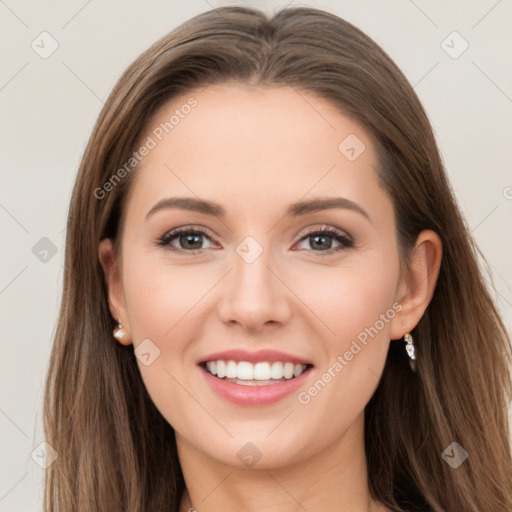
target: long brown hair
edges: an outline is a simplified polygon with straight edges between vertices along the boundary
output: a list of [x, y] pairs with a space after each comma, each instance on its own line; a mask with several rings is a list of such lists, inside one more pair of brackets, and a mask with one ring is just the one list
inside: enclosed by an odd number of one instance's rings
[[[156, 112], [173, 97], [199, 87], [233, 80], [256, 85], [287, 85], [316, 93], [362, 124], [375, 141], [379, 164], [378, 178], [394, 204], [401, 261], [404, 265], [421, 229], [433, 229], [443, 242], [443, 257], [434, 297], [413, 333], [417, 352], [417, 373], [410, 371], [403, 345], [391, 343], [381, 382], [365, 409], [365, 444], [371, 495], [395, 511], [431, 509], [436, 512], [494, 512], [512, 510], [512, 462], [507, 409], [512, 393], [510, 340], [485, 282], [479, 256], [485, 263], [455, 202], [428, 118], [410, 84], [388, 55], [369, 37], [349, 23], [332, 14], [312, 8], [285, 8], [270, 19], [259, 11], [242, 7], [223, 7], [198, 15], [159, 40], [128, 67], [113, 89], [97, 121], [84, 154], [72, 194], [67, 227], [64, 280], [60, 314], [46, 383], [44, 413], [46, 440], [58, 453], [58, 459], [45, 470], [45, 511], [88, 512], [92, 510], [143, 512], [177, 511], [185, 483], [177, 455], [174, 430], [156, 409], [144, 386], [131, 346], [123, 346], [111, 337], [115, 323], [109, 310], [103, 272], [98, 257], [98, 243], [107, 236], [118, 242], [125, 201], [136, 167], [99, 198], [98, 192], [129, 159]], [[442, 452], [455, 441], [468, 453], [468, 457], [456, 470], [443, 459]]]

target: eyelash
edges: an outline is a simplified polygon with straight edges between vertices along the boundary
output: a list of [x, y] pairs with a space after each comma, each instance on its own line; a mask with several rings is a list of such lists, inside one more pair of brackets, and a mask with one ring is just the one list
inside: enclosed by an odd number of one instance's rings
[[[354, 243], [352, 239], [343, 234], [343, 232], [333, 228], [327, 228], [323, 229], [318, 229], [301, 234], [299, 241], [300, 242], [314, 235], [326, 235], [335, 239], [343, 245], [339, 247], [323, 251], [317, 251], [309, 250], [320, 256], [333, 254], [353, 247]], [[200, 254], [205, 249], [190, 250], [186, 250], [173, 247], [169, 244], [172, 240], [183, 234], [199, 234], [211, 239], [207, 231], [199, 227], [195, 227], [193, 228], [189, 226], [174, 229], [168, 232], [159, 239], [156, 243], [157, 246], [162, 247], [168, 246], [169, 250], [176, 252], [182, 252], [191, 255]]]

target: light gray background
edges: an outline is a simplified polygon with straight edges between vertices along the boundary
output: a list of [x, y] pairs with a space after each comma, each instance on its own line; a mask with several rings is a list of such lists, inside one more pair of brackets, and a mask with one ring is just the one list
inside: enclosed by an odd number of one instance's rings
[[[0, 360], [0, 511], [42, 511], [42, 479], [45, 471], [32, 460], [32, 452], [44, 439], [42, 427], [42, 392], [52, 340], [55, 331], [62, 282], [65, 229], [70, 192], [87, 139], [103, 104], [115, 82], [127, 65], [153, 42], [191, 16], [221, 5], [253, 5], [271, 12], [288, 2], [166, 1], [125, 1], [75, 0], [56, 2], [0, 0], [0, 104], [1, 108], [0, 167], [1, 174], [0, 205], [1, 252], [0, 285], [2, 349]], [[432, 121], [453, 188], [469, 226], [491, 267], [497, 301], [507, 327], [512, 333], [512, 175], [511, 171], [512, 97], [512, 4], [510, 0], [444, 1], [405, 0], [387, 1], [290, 1], [291, 6], [308, 5], [326, 9], [355, 24], [377, 41], [393, 58], [413, 84]], [[32, 42], [50, 48], [38, 35], [45, 30], [59, 43], [56, 51], [44, 60], [31, 47]], [[45, 236], [56, 246], [56, 254], [45, 262], [32, 251], [34, 246]], [[455, 30], [469, 43], [469, 48], [457, 58], [452, 58], [445, 50], [458, 54], [464, 41], [452, 37], [441, 43]]]

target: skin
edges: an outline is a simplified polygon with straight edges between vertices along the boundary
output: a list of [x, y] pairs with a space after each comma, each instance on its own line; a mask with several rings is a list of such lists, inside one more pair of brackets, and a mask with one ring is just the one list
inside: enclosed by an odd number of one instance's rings
[[[369, 497], [363, 435], [364, 409], [378, 385], [391, 339], [398, 340], [417, 325], [433, 295], [443, 248], [437, 234], [424, 230], [418, 237], [412, 262], [406, 273], [400, 274], [393, 203], [378, 183], [375, 170], [377, 163], [370, 137], [361, 126], [312, 93], [285, 87], [252, 87], [231, 82], [191, 92], [166, 104], [153, 120], [143, 139], [192, 95], [199, 103], [141, 162], [128, 198], [120, 254], [115, 255], [110, 239], [101, 241], [98, 254], [107, 279], [110, 310], [128, 334], [119, 342], [136, 346], [149, 337], [161, 353], [148, 367], [137, 360], [145, 385], [157, 408], [175, 430], [180, 461], [186, 481], [180, 512], [193, 506], [201, 512], [245, 510], [291, 512], [306, 510], [389, 511]], [[211, 352], [240, 347], [253, 351], [268, 347], [301, 356], [315, 365], [302, 392], [312, 385], [350, 346], [360, 332], [373, 324], [397, 302], [403, 307], [307, 405], [299, 403], [296, 392], [268, 406], [238, 407], [215, 394], [208, 386], [195, 361]], [[350, 209], [330, 209], [295, 218], [285, 216], [286, 206], [298, 200], [319, 197], [346, 197], [368, 212], [370, 220]], [[160, 210], [146, 220], [146, 215], [159, 200], [173, 196], [197, 197], [218, 202], [228, 211], [225, 219], [175, 208]], [[172, 244], [180, 253], [155, 244], [170, 229], [190, 225], [203, 227], [209, 234], [188, 246], [186, 237], [176, 237]], [[354, 246], [326, 256], [325, 249], [344, 246], [333, 237], [316, 243], [314, 237], [301, 238], [306, 230], [312, 233], [326, 226], [337, 228], [354, 239]], [[350, 161], [337, 149], [342, 139], [354, 133], [367, 147], [356, 160]], [[252, 264], [247, 263], [235, 250], [248, 235], [255, 238], [264, 251]], [[248, 441], [262, 453], [261, 459], [250, 469], [236, 455]], [[186, 254], [198, 246], [201, 254]]]

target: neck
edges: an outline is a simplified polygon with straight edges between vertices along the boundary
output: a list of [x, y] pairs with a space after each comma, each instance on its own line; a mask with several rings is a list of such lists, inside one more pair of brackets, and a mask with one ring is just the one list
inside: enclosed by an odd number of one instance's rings
[[180, 504], [180, 512], [228, 512], [235, 511], [302, 512], [306, 510], [335, 510], [355, 512], [378, 512], [389, 510], [371, 498], [367, 482], [367, 471], [363, 433], [358, 422], [364, 420], [362, 415], [342, 437], [312, 456], [302, 459], [298, 453], [295, 462], [286, 466], [274, 467], [270, 460], [264, 468], [258, 463], [253, 468], [237, 467], [220, 462], [198, 451], [176, 432], [178, 451], [186, 485]]

